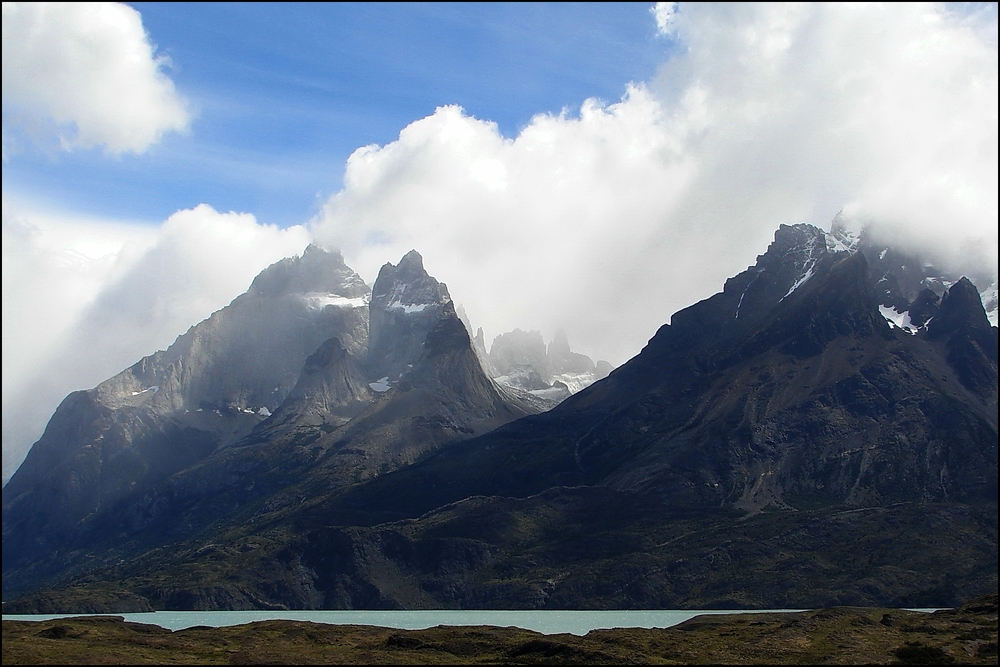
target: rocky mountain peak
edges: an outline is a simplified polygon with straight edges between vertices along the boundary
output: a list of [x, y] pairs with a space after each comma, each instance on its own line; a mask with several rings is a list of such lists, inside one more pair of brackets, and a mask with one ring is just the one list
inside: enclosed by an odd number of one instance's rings
[[395, 266], [391, 263], [386, 263], [381, 268], [372, 290], [373, 301], [385, 307], [405, 309], [411, 307], [408, 312], [416, 312], [423, 309], [419, 306], [442, 305], [451, 300], [446, 286], [429, 275], [424, 268], [421, 255], [416, 251], [411, 249]]
[[818, 227], [805, 223], [798, 223], [793, 225], [780, 224], [775, 234], [772, 242], [765, 253], [772, 255], [796, 250], [806, 252], [816, 244], [825, 245], [825, 233]]
[[297, 428], [321, 423], [326, 428], [340, 426], [358, 414], [373, 398], [374, 393], [369, 387], [359, 363], [343, 345], [337, 337], [331, 337], [322, 343], [317, 350], [307, 357], [296, 384], [268, 422], [264, 422], [258, 429], [258, 438], [275, 436], [285, 424]]
[[781, 225], [764, 254], [758, 256], [755, 265], [725, 282], [723, 293], [703, 303], [712, 302], [711, 306], [698, 304], [674, 314], [670, 325], [695, 336], [708, 325], [707, 314], [711, 311], [712, 326], [720, 331], [746, 328], [766, 316], [774, 308], [792, 297], [798, 290], [809, 287], [815, 276], [825, 273], [831, 265], [848, 254], [842, 244], [831, 243], [827, 234], [815, 226], [802, 223], [794, 225]]
[[373, 287], [370, 306], [369, 360], [375, 374], [393, 381], [402, 376], [420, 355], [421, 349], [430, 331], [436, 326], [451, 298], [446, 285], [431, 277], [424, 269], [421, 255], [412, 249], [395, 266], [389, 262], [383, 265]]
[[251, 284], [248, 294], [265, 297], [278, 297], [288, 295], [327, 295], [348, 298], [360, 298], [369, 294], [370, 290], [362, 278], [345, 264], [343, 257], [339, 251], [328, 251], [314, 244], [309, 244], [301, 256], [287, 258], [273, 264], [260, 273]]
[[490, 349], [490, 361], [497, 372], [499, 381], [506, 384], [511, 384], [525, 390], [542, 390], [550, 386], [546, 379], [551, 373], [548, 362], [545, 343], [540, 331], [524, 331], [518, 328], [495, 337]]
[[957, 330], [989, 330], [991, 325], [988, 320], [977, 288], [966, 277], [962, 277], [943, 295], [935, 317], [928, 325], [928, 332], [931, 337], [938, 337]]
[[[93, 388], [60, 405], [51, 422], [76, 425], [67, 432], [46, 431], [5, 488], [5, 499], [23, 496], [22, 516], [46, 517], [53, 534], [70, 535], [99, 510], [147, 488], [244, 438], [284, 402], [305, 364], [311, 368], [331, 364], [341, 349], [358, 354], [367, 349], [369, 288], [338, 254], [311, 245], [301, 255], [276, 262], [259, 274], [248, 291], [183, 334], [166, 350], [155, 352]], [[354, 404], [332, 396], [344, 394], [339, 385], [358, 385], [355, 367], [339, 363], [346, 371], [317, 374], [316, 384], [332, 387], [326, 403], [353, 410]], [[32, 494], [40, 479], [56, 491], [40, 504]], [[323, 343], [332, 339], [336, 344], [316, 352]], [[4, 504], [5, 518], [12, 506]]]
[[932, 290], [924, 288], [907, 308], [911, 325], [918, 328], [922, 327], [928, 323], [928, 321], [936, 315], [941, 298]]
[[831, 224], [831, 229], [827, 237], [828, 246], [834, 250], [843, 250], [853, 252], [857, 250], [861, 239], [862, 229], [858, 225], [848, 222], [842, 213], [838, 212]]
[[412, 249], [404, 255], [397, 266], [397, 270], [407, 271], [411, 271], [418, 274], [421, 273], [426, 273], [423, 265], [422, 256], [414, 249]]
[[817, 262], [829, 255], [844, 251], [838, 244], [830, 242], [826, 233], [817, 227], [803, 223], [792, 225], [780, 225], [772, 242], [765, 253], [757, 258], [756, 268], [760, 271], [768, 270], [774, 272], [788, 273], [796, 276], [796, 280], [801, 279], [815, 267]]
[[936, 314], [926, 325], [926, 335], [928, 339], [943, 343], [948, 351], [947, 359], [961, 382], [966, 388], [984, 398], [993, 408], [992, 419], [996, 420], [998, 351], [996, 329], [989, 323], [978, 289], [964, 276], [943, 295]]
[[441, 315], [434, 327], [428, 332], [424, 342], [425, 354], [429, 357], [455, 350], [471, 349], [471, 339], [465, 326], [457, 316], [453, 302], [449, 301], [443, 307]]
[[590, 357], [572, 351], [565, 330], [559, 329], [547, 347], [540, 332], [515, 329], [496, 337], [490, 350], [488, 366], [495, 380], [509, 389], [529, 394], [537, 399], [554, 405], [585, 388], [594, 382], [607, 376], [611, 369], [607, 361], [599, 361], [596, 365]]
[[595, 369], [594, 361], [589, 357], [572, 351], [565, 330], [560, 328], [557, 332], [548, 346], [547, 353], [547, 358], [552, 375], [567, 374], [580, 374], [593, 373]]

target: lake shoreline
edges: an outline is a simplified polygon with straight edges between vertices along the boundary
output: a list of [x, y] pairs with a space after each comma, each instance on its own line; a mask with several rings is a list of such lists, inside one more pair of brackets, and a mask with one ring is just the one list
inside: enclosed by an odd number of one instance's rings
[[[305, 610], [187, 611], [165, 610], [150, 612], [131, 612], [92, 614], [4, 614], [3, 620], [40, 622], [83, 617], [122, 617], [126, 622], [156, 625], [171, 631], [183, 630], [194, 626], [225, 627], [272, 620], [300, 621], [336, 625], [360, 625], [405, 630], [420, 630], [440, 626], [464, 627], [471, 626], [513, 627], [545, 634], [571, 634], [582, 636], [595, 629], [668, 628], [701, 615], [778, 614], [811, 611], [804, 609], [735, 610]], [[935, 609], [913, 610], [931, 612]]]
[[133, 664], [477, 664], [500, 663], [536, 664], [557, 663], [590, 664], [815, 664], [833, 662], [843, 664], [879, 664], [925, 662], [944, 664], [997, 664], [997, 594], [991, 594], [958, 608], [931, 613], [893, 609], [841, 607], [800, 612], [767, 612], [699, 615], [670, 628], [625, 628], [593, 630], [582, 636], [565, 633], [548, 635], [520, 628], [489, 626], [443, 626], [411, 630], [362, 625], [336, 625], [294, 620], [270, 620], [216, 628], [202, 626], [173, 631], [154, 625], [126, 621], [124, 617], [92, 616], [43, 621], [3, 620], [3, 664], [81, 664], [122, 661]]

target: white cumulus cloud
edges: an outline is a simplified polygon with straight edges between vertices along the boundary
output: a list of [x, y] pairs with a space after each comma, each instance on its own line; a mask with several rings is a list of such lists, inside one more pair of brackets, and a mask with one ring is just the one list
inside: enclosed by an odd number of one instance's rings
[[658, 35], [669, 36], [673, 35], [675, 31], [674, 22], [679, 2], [657, 2], [651, 9], [656, 23]]
[[515, 137], [503, 137], [494, 125], [448, 105], [404, 128], [395, 142], [360, 149], [348, 160], [344, 189], [329, 200], [312, 225], [318, 241], [341, 248], [347, 261], [371, 281], [383, 261], [394, 261], [412, 247], [423, 253], [427, 270], [448, 283], [453, 295], [489, 338], [516, 327], [540, 329], [548, 337], [564, 326], [575, 349], [619, 364], [634, 354], [673, 312], [720, 289], [725, 279], [752, 264], [781, 223], [808, 222], [826, 227], [838, 211], [880, 228], [943, 264], [970, 264], [995, 277], [997, 260], [997, 71], [996, 12], [987, 8], [955, 13], [940, 5], [767, 4], [763, 5], [697, 3], [654, 7], [658, 28], [671, 33], [676, 52], [652, 81], [630, 86], [621, 101], [610, 106], [587, 100], [578, 115], [538, 116]]
[[64, 148], [102, 146], [109, 153], [144, 152], [167, 132], [186, 130], [192, 117], [186, 102], [176, 91], [173, 83], [162, 70], [166, 60], [156, 55], [137, 10], [120, 3], [4, 3], [2, 10], [2, 82], [5, 152], [16, 133], [23, 132], [35, 141], [44, 141], [46, 134], [55, 134]]
[[803, 219], [820, 223], [827, 210], [843, 207], [845, 214], [879, 226], [899, 244], [928, 249], [944, 264], [975, 263], [997, 272], [997, 56], [995, 4], [961, 14], [933, 4], [802, 4], [726, 5], [698, 3], [683, 6], [672, 20], [687, 52], [667, 63], [651, 85], [671, 109], [679, 110], [701, 133], [693, 149], [712, 163], [698, 189], [728, 188], [733, 193], [722, 200], [786, 197], [813, 206], [803, 210]]
[[[371, 281], [384, 261], [395, 261], [411, 247], [420, 251], [430, 272], [448, 283], [454, 298], [465, 307], [473, 322], [495, 335], [518, 326], [552, 329], [565, 323], [575, 344], [583, 342], [583, 327], [594, 334], [587, 347], [607, 353], [596, 342], [617, 328], [622, 315], [644, 307], [650, 310], [630, 335], [634, 352], [669, 312], [630, 288], [649, 268], [643, 260], [650, 246], [660, 242], [680, 193], [694, 175], [694, 165], [681, 152], [680, 138], [666, 124], [661, 105], [642, 88], [632, 88], [621, 102], [606, 106], [588, 100], [577, 117], [539, 115], [514, 140], [501, 137], [495, 124], [469, 117], [458, 107], [445, 107], [405, 128], [395, 143], [358, 149], [348, 161], [344, 190], [330, 200], [313, 226], [317, 241], [342, 249], [348, 262]], [[581, 328], [579, 317], [584, 306], [589, 310]]]

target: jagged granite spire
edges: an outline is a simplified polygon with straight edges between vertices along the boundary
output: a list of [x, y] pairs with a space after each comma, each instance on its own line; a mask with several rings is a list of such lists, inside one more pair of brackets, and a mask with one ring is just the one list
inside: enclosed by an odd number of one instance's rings
[[370, 345], [369, 356], [372, 372], [390, 382], [398, 380], [411, 366], [428, 334], [436, 325], [446, 304], [452, 302], [447, 287], [429, 275], [424, 269], [421, 256], [414, 249], [402, 257], [397, 267], [387, 262], [381, 269], [373, 287], [370, 308]]

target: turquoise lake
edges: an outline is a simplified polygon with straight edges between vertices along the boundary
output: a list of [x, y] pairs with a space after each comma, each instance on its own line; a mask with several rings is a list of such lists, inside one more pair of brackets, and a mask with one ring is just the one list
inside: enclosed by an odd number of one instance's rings
[[[637, 610], [615, 611], [517, 611], [465, 610], [381, 611], [326, 611], [312, 610], [290, 611], [164, 611], [145, 613], [109, 614], [124, 617], [129, 621], [157, 625], [174, 631], [198, 625], [216, 627], [245, 624], [259, 621], [283, 619], [332, 624], [348, 624], [378, 626], [400, 629], [423, 629], [441, 625], [454, 626], [489, 625], [503, 627], [513, 626], [546, 634], [570, 633], [581, 636], [594, 629], [623, 628], [666, 628], [683, 622], [698, 615], [791, 612], [803, 610], [778, 609], [753, 611], [735, 610]], [[2, 615], [3, 620], [44, 621], [83, 615], [54, 614], [50, 615]], [[915, 611], [935, 611], [931, 609], [920, 609]]]

